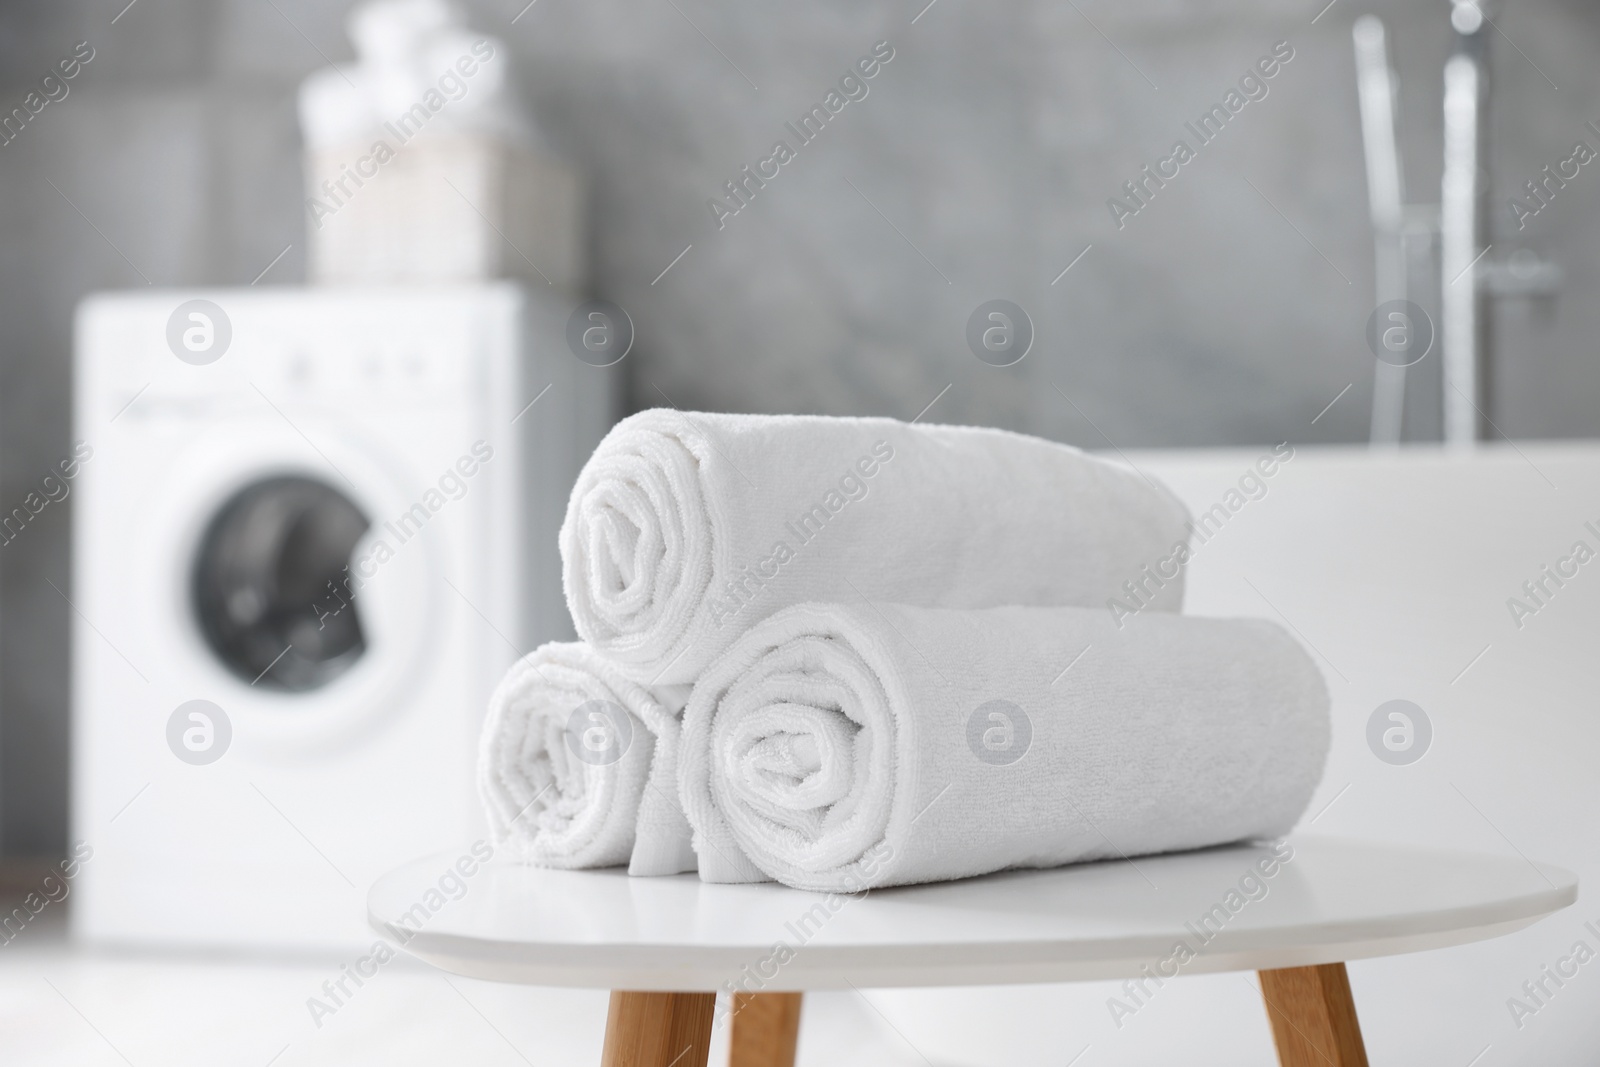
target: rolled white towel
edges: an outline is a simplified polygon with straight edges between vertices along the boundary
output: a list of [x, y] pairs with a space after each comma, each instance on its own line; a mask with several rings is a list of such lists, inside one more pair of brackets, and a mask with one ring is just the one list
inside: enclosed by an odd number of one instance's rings
[[1118, 626], [1104, 610], [1018, 607], [968, 611], [859, 603], [795, 606], [767, 620], [742, 637], [698, 682], [684, 715], [679, 762], [680, 790], [704, 881], [776, 880], [803, 889], [831, 891], [959, 878], [1000, 870], [1177, 850], [1282, 834], [1298, 821], [1321, 775], [1330, 739], [1328, 696], [1321, 674], [1297, 642], [1274, 623], [1145, 614]]
[[682, 685], [647, 689], [623, 677], [602, 657], [581, 643], [547, 643], [513, 665], [492, 696], [480, 741], [479, 788], [495, 843], [514, 859], [565, 869], [628, 864], [633, 874], [668, 874], [695, 869], [688, 828], [677, 799], [675, 766], [680, 713], [689, 690]]
[[945, 607], [983, 607], [1006, 604], [1103, 606], [1113, 596], [1159, 610], [1179, 611], [1182, 598], [1182, 553], [1187, 556], [1187, 511], [1170, 492], [1132, 471], [1064, 445], [991, 428], [912, 425], [889, 419], [708, 414], [659, 409], [636, 414], [611, 429], [577, 478], [560, 534], [566, 596], [579, 635], [634, 679], [652, 684], [691, 682], [751, 624], [797, 602], [872, 599]]

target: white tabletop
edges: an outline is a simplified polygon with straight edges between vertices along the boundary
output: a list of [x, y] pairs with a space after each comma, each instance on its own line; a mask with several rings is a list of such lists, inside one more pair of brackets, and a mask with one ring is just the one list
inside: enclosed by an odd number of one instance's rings
[[774, 885], [703, 885], [694, 875], [630, 879], [622, 869], [568, 872], [490, 862], [467, 877], [445, 877], [460, 855], [452, 852], [414, 861], [381, 878], [368, 893], [369, 920], [393, 941], [405, 930], [404, 950], [444, 970], [474, 978], [538, 985], [645, 990], [711, 991], [731, 981], [753, 991], [1026, 983], [1131, 977], [1302, 966], [1446, 947], [1510, 933], [1576, 901], [1577, 877], [1561, 868], [1510, 857], [1409, 849], [1329, 838], [1291, 838], [1292, 857], [1263, 878], [1257, 865], [1272, 854], [1268, 846], [1238, 846], [882, 890], [858, 897], [831, 897]]

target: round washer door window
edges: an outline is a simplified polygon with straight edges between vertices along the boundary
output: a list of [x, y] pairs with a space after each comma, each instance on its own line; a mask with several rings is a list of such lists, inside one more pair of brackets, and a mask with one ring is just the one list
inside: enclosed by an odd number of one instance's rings
[[238, 491], [224, 503], [202, 536], [192, 578], [193, 605], [205, 643], [232, 674], [255, 686], [290, 692], [303, 692], [324, 686], [351, 668], [367, 650], [357, 605], [345, 581], [352, 554], [371, 523], [346, 495], [324, 482], [307, 477], [286, 475], [263, 479]]

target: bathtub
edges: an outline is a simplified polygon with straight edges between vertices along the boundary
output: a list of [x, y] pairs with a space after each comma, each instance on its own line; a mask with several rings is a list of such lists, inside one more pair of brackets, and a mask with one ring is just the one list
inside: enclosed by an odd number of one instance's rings
[[[1325, 777], [1297, 831], [1537, 857], [1576, 870], [1585, 883], [1577, 905], [1520, 933], [1478, 945], [1350, 964], [1349, 974], [1373, 1063], [1590, 1066], [1600, 1042], [1600, 957], [1579, 966], [1572, 953], [1579, 940], [1600, 954], [1600, 897], [1590, 887], [1600, 878], [1600, 442], [1492, 444], [1466, 455], [1419, 447], [1382, 455], [1354, 448], [1312, 448], [1130, 453], [1124, 458], [1177, 491], [1199, 521], [1187, 572], [1189, 613], [1273, 618], [1293, 632], [1323, 669], [1333, 701], [1334, 741]], [[1117, 1026], [1106, 1003], [1119, 984], [868, 993], [873, 1004], [921, 1057], [940, 1065], [1105, 1064], [1271, 1065], [1277, 1062], [1253, 975], [1194, 976], [1163, 987], [1146, 1007]], [[1432, 729], [1425, 751], [1411, 763], [1385, 761], [1369, 741], [1369, 720], [1392, 699], [1416, 704]], [[1555, 985], [1545, 967], [1576, 972]]]

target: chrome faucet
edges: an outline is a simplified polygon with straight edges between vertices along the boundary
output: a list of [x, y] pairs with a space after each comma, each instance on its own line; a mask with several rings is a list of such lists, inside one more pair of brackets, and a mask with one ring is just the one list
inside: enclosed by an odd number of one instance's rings
[[[1358, 18], [1353, 29], [1357, 74], [1357, 85], [1367, 176], [1371, 221], [1375, 238], [1375, 276], [1376, 304], [1380, 307], [1407, 300], [1409, 289], [1409, 256], [1418, 236], [1431, 240], [1436, 223], [1426, 219], [1420, 234], [1409, 228], [1397, 131], [1398, 83], [1390, 60], [1385, 28], [1378, 18], [1369, 15]], [[1370, 441], [1374, 447], [1396, 446], [1401, 438], [1407, 368], [1379, 359], [1375, 365]]]
[[[1358, 91], [1372, 224], [1375, 232], [1377, 305], [1407, 300], [1410, 276], [1426, 264], [1435, 232], [1439, 243], [1439, 344], [1442, 366], [1443, 440], [1451, 446], [1468, 447], [1489, 433], [1494, 384], [1490, 309], [1496, 296], [1550, 296], [1559, 288], [1560, 269], [1523, 250], [1505, 261], [1491, 257], [1490, 186], [1488, 166], [1489, 39], [1493, 26], [1489, 0], [1449, 0], [1454, 47], [1444, 69], [1443, 166], [1439, 206], [1405, 204], [1396, 117], [1398, 90], [1383, 22], [1370, 14], [1357, 19], [1353, 29]], [[1377, 360], [1370, 438], [1373, 447], [1394, 446], [1401, 440], [1407, 367]]]
[[1489, 184], [1486, 161], [1489, 78], [1487, 43], [1489, 25], [1479, 0], [1452, 0], [1450, 20], [1455, 39], [1452, 53], [1445, 65], [1443, 108], [1444, 153], [1440, 205], [1441, 322], [1439, 336], [1443, 366], [1443, 437], [1448, 446], [1470, 445], [1488, 432], [1487, 412], [1492, 400], [1489, 311], [1482, 261], [1489, 251], [1488, 228]]

